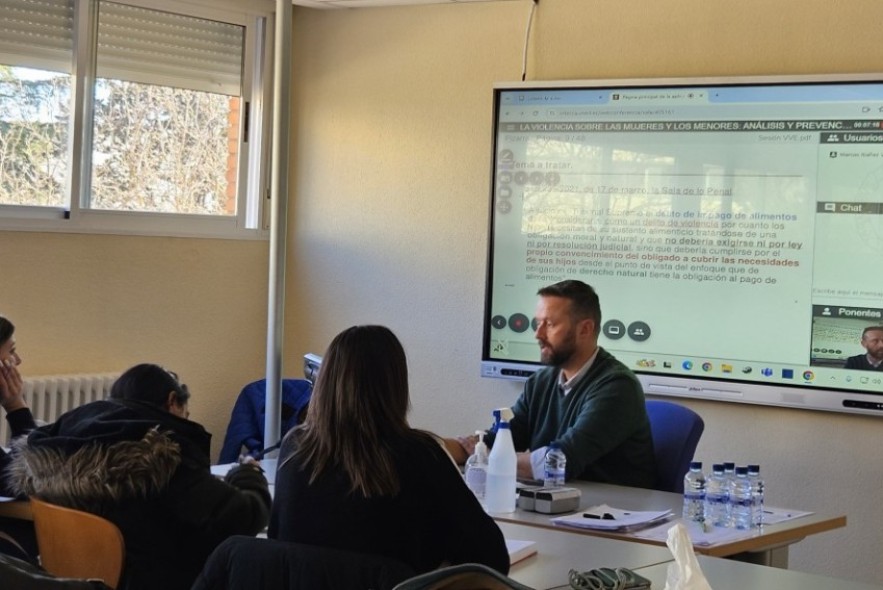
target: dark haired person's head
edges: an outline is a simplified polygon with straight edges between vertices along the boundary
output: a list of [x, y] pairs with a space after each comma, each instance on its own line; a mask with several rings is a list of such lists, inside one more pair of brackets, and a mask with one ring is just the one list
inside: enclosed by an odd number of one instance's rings
[[542, 297], [559, 297], [569, 301], [572, 321], [579, 321], [585, 319], [591, 319], [594, 323], [594, 332], [596, 336], [600, 333], [601, 319], [601, 310], [598, 296], [591, 286], [579, 280], [564, 280], [538, 290], [537, 294]]
[[21, 359], [16, 350], [16, 343], [14, 337], [15, 327], [11, 321], [0, 315], [0, 363], [10, 363], [16, 366], [21, 364]]
[[313, 390], [305, 424], [300, 427], [297, 456], [311, 468], [313, 480], [326, 469], [336, 465], [349, 475], [353, 488], [366, 496], [390, 494], [398, 490], [399, 481], [390, 454], [386, 451], [388, 440], [407, 436], [411, 431], [406, 418], [410, 405], [406, 356], [401, 343], [389, 329], [383, 326], [367, 325], [348, 328], [334, 338], [323, 357], [322, 367]]
[[[862, 333], [862, 337], [863, 339], [867, 336], [869, 332], [879, 332], [883, 333], [883, 326], [869, 326], [865, 327]], [[2, 343], [2, 338], [0, 338], [0, 343]]]
[[883, 326], [869, 326], [864, 329], [862, 335], [861, 343], [871, 357], [878, 360], [883, 360]]
[[367, 325], [348, 328], [334, 338], [323, 358], [322, 367], [312, 396], [308, 417], [330, 428], [358, 431], [364, 429], [380, 437], [385, 433], [399, 433], [408, 429], [406, 417], [410, 405], [408, 383], [407, 364], [404, 349], [395, 335], [385, 326]]
[[545, 364], [562, 368], [567, 375], [586, 362], [596, 350], [601, 318], [600, 306], [597, 294], [589, 285], [577, 280], [565, 280], [538, 290], [539, 300], [535, 316], [536, 328], [535, 337], [539, 343], [541, 361]]
[[184, 418], [189, 417], [188, 405], [190, 394], [187, 386], [181, 383], [175, 373], [154, 364], [139, 364], [125, 371], [116, 381], [111, 388], [110, 398], [117, 399], [144, 402]]

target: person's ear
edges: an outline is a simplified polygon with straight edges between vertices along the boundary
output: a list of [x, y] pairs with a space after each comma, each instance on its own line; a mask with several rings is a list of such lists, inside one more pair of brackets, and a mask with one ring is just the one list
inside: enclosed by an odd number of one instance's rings
[[178, 400], [176, 392], [173, 390], [169, 392], [166, 400], [165, 405], [166, 410], [170, 412], [178, 405]]
[[580, 322], [578, 327], [578, 331], [581, 336], [588, 337], [593, 336], [595, 332], [595, 321], [590, 318], [585, 318]]

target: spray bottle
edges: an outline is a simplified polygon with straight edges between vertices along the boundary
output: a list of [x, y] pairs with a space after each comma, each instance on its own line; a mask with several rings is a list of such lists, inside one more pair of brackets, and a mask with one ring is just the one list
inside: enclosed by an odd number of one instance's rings
[[517, 460], [509, 422], [513, 415], [509, 408], [502, 408], [494, 411], [494, 415], [496, 423], [496, 437], [488, 459], [488, 467], [485, 499], [487, 511], [491, 513], [505, 513], [514, 512], [516, 504], [516, 482]]

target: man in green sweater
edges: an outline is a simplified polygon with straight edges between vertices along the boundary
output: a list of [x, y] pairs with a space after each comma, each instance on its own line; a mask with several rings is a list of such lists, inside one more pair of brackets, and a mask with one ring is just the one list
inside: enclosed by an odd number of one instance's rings
[[[599, 299], [592, 287], [578, 280], [566, 280], [538, 290], [539, 299], [536, 311], [536, 334], [542, 363], [548, 365], [527, 379], [523, 392], [512, 408], [514, 416], [510, 424], [518, 459], [518, 478], [542, 480], [545, 453], [549, 444], [557, 441], [567, 457], [566, 478], [605, 482], [630, 486], [652, 488], [656, 483], [656, 468], [650, 426], [641, 384], [630, 370], [598, 345], [601, 317]], [[475, 436], [446, 441], [449, 450], [458, 463], [463, 463], [474, 450]]]

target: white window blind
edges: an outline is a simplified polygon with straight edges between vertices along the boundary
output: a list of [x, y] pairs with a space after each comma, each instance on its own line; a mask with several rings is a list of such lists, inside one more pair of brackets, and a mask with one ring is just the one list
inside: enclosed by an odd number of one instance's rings
[[242, 26], [121, 4], [102, 0], [99, 5], [97, 77], [107, 78], [237, 96], [241, 95], [244, 31]]
[[0, 0], [0, 64], [23, 67], [28, 67], [70, 73], [71, 69], [73, 38], [73, 0]]

